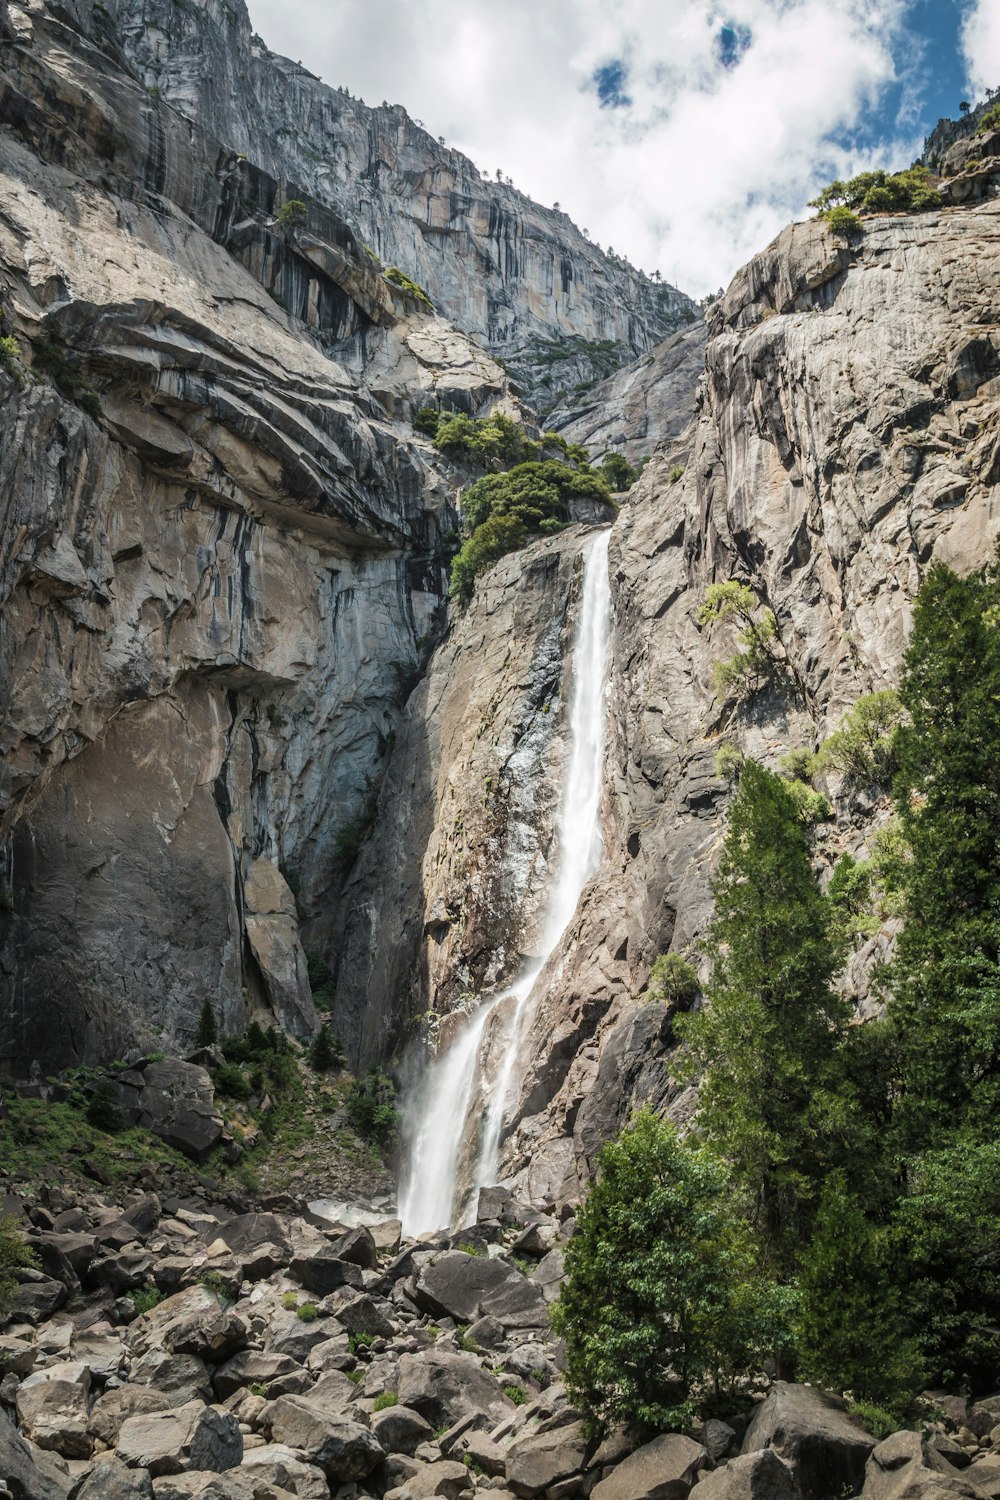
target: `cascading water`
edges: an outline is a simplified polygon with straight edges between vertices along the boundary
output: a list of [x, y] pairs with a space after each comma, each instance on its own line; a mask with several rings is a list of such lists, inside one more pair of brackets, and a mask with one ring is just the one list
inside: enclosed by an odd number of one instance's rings
[[451, 1046], [437, 1056], [427, 1071], [407, 1114], [416, 1123], [408, 1143], [407, 1164], [398, 1207], [405, 1231], [412, 1235], [451, 1226], [455, 1219], [459, 1172], [470, 1109], [482, 1109], [486, 1077], [493, 1071], [474, 1183], [481, 1188], [495, 1182], [505, 1112], [533, 1013], [534, 984], [572, 919], [585, 885], [599, 865], [603, 851], [600, 812], [605, 735], [607, 663], [610, 634], [609, 530], [590, 537], [584, 545], [584, 578], [572, 661], [568, 759], [557, 828], [557, 859], [547, 892], [540, 956], [529, 964], [509, 990], [484, 1002]]

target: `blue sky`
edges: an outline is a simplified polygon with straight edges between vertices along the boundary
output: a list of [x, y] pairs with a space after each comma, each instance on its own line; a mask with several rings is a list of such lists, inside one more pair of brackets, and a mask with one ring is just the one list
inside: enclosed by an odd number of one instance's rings
[[504, 0], [300, 0], [249, 0], [252, 20], [268, 44], [371, 103], [397, 102], [491, 175], [499, 168], [539, 202], [560, 204], [596, 241], [697, 295], [714, 290], [788, 221], [808, 215], [807, 202], [827, 180], [870, 167], [909, 165], [935, 121], [1000, 81], [1000, 0]]

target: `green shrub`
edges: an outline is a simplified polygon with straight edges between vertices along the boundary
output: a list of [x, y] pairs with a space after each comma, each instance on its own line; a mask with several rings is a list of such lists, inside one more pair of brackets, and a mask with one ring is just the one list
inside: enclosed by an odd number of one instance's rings
[[16, 1273], [22, 1269], [37, 1268], [39, 1263], [35, 1252], [25, 1244], [22, 1234], [15, 1221], [9, 1218], [0, 1218], [0, 1318], [6, 1316], [17, 1294], [19, 1283]]
[[74, 402], [92, 418], [97, 419], [101, 414], [100, 400], [97, 392], [71, 361], [64, 346], [44, 335], [35, 338], [32, 343], [32, 360], [34, 368], [49, 376], [60, 391], [67, 399]]
[[668, 482], [672, 485], [677, 484], [684, 476], [685, 470], [682, 465], [675, 465], [670, 468], [668, 475]]
[[356, 1354], [361, 1350], [369, 1349], [376, 1339], [374, 1334], [362, 1332], [349, 1335], [349, 1349], [352, 1354]]
[[748, 698], [779, 678], [783, 665], [776, 653], [777, 623], [772, 611], [759, 605], [751, 589], [736, 579], [709, 586], [697, 616], [698, 623], [704, 626], [731, 619], [741, 627], [736, 639], [743, 649], [730, 658], [713, 664], [717, 691], [734, 694], [738, 699]]
[[827, 186], [810, 204], [835, 228], [834, 215], [839, 213], [916, 212], [939, 207], [941, 203], [940, 193], [931, 185], [931, 174], [926, 167], [919, 165], [891, 174], [881, 170], [864, 172], [845, 182], [837, 180]]
[[842, 205], [826, 210], [821, 216], [834, 234], [847, 240], [851, 240], [863, 234], [864, 228], [862, 220], [850, 209]]
[[335, 985], [333, 972], [325, 959], [315, 951], [309, 950], [306, 954], [308, 978], [314, 1004], [318, 1010], [325, 1011], [331, 1008], [335, 995]]
[[426, 291], [417, 283], [396, 266], [390, 266], [384, 270], [383, 274], [386, 280], [409, 296], [432, 310], [433, 305]]
[[517, 1408], [526, 1404], [529, 1398], [527, 1393], [523, 1386], [516, 1384], [504, 1386], [505, 1394]]
[[240, 1065], [226, 1061], [214, 1071], [214, 1086], [218, 1094], [240, 1102], [248, 1100], [254, 1091], [250, 1082]]
[[307, 206], [303, 201], [296, 199], [290, 199], [281, 206], [278, 213], [278, 222], [284, 228], [291, 228], [304, 226], [308, 219], [308, 211]]
[[824, 742], [816, 760], [820, 770], [832, 769], [842, 774], [854, 786], [884, 786], [890, 781], [896, 769], [895, 738], [898, 728], [905, 722], [906, 714], [897, 691], [889, 689], [861, 697], [844, 718], [839, 729]]
[[434, 437], [434, 446], [450, 457], [485, 467], [506, 469], [539, 457], [541, 444], [527, 437], [521, 423], [499, 411], [481, 419], [474, 419], [461, 412], [443, 413], [438, 417]]
[[117, 1133], [125, 1129], [126, 1119], [120, 1103], [119, 1091], [110, 1080], [102, 1080], [96, 1086], [86, 1108], [86, 1117], [89, 1124], [107, 1133]]
[[803, 822], [810, 825], [820, 822], [827, 821], [833, 817], [833, 808], [827, 796], [801, 780], [795, 779], [786, 781], [787, 791], [796, 805]]
[[281, 1301], [283, 1307], [287, 1310], [295, 1310], [298, 1305], [298, 1295], [293, 1292], [289, 1292], [282, 1295]]
[[344, 1054], [339, 1038], [329, 1030], [328, 1026], [324, 1021], [312, 1042], [309, 1053], [310, 1064], [315, 1071], [322, 1072], [343, 1066]]
[[14, 337], [9, 335], [0, 337], [0, 365], [12, 378], [19, 387], [23, 385], [24, 381], [23, 373], [20, 368], [21, 352], [20, 345]]
[[303, 1322], [311, 1322], [316, 1320], [318, 1316], [318, 1311], [316, 1305], [310, 1302], [305, 1302], [297, 1307], [296, 1311], [296, 1315], [299, 1320]]
[[201, 1008], [195, 1039], [197, 1047], [212, 1047], [218, 1039], [218, 1030], [214, 1008], [210, 1000], [206, 996]]
[[773, 1337], [774, 1290], [757, 1279], [750, 1237], [732, 1209], [733, 1197], [724, 1167], [707, 1150], [683, 1145], [673, 1127], [647, 1109], [599, 1154], [599, 1175], [577, 1217], [577, 1230], [566, 1249], [564, 1288], [553, 1310], [553, 1327], [566, 1341], [566, 1378], [574, 1403], [593, 1429], [610, 1422], [650, 1431], [682, 1429], [692, 1418], [701, 1391], [754, 1368], [769, 1352]]
[[259, 1398], [266, 1398], [267, 1387], [265, 1382], [259, 1381], [251, 1382], [247, 1387], [249, 1394]]
[[994, 130], [1000, 129], [1000, 101], [997, 101], [981, 118], [977, 130], [977, 135], [982, 135]]
[[377, 1412], [391, 1408], [398, 1404], [398, 1396], [396, 1392], [392, 1391], [385, 1391], [376, 1397], [373, 1404], [373, 1410]]
[[432, 438], [436, 437], [439, 425], [443, 419], [443, 414], [434, 408], [425, 407], [418, 410], [413, 420], [413, 427], [418, 431]]
[[142, 1288], [131, 1291], [129, 1295], [138, 1313], [145, 1314], [157, 1306], [163, 1299], [163, 1295], [157, 1287], [151, 1283], [147, 1283]]
[[892, 1434], [900, 1428], [900, 1420], [890, 1412], [881, 1407], [870, 1402], [854, 1400], [848, 1406], [848, 1414], [871, 1434], [879, 1443]]
[[349, 1119], [359, 1133], [384, 1147], [389, 1145], [394, 1139], [398, 1128], [399, 1112], [396, 1102], [396, 1088], [391, 1079], [373, 1066], [368, 1073], [352, 1083], [346, 1099], [346, 1108]]
[[738, 747], [729, 742], [724, 742], [719, 746], [715, 756], [715, 773], [720, 780], [731, 781], [736, 779], [744, 763], [745, 757]]
[[450, 586], [452, 596], [461, 603], [466, 603], [471, 599], [477, 577], [506, 555], [523, 547], [527, 540], [527, 529], [521, 521], [510, 515], [501, 515], [492, 518], [477, 528], [465, 542], [452, 562]]
[[693, 965], [676, 953], [658, 955], [650, 970], [647, 998], [686, 1011], [701, 992], [701, 988], [697, 972]]
[[520, 462], [504, 473], [486, 475], [472, 484], [463, 494], [461, 503], [464, 520], [473, 530], [494, 516], [512, 515], [521, 521], [529, 531], [537, 531], [544, 520], [565, 521], [569, 519], [569, 502], [575, 498], [590, 498], [606, 502], [610, 501], [610, 492], [604, 480], [592, 471], [579, 469], [555, 459]]
[[621, 492], [629, 489], [637, 480], [639, 473], [622, 455], [613, 452], [605, 454], [601, 462], [600, 469], [602, 475], [611, 490]]
[[228, 1292], [226, 1284], [221, 1273], [216, 1270], [211, 1270], [201, 1275], [200, 1284], [222, 1301], [228, 1301]]
[[817, 758], [815, 753], [803, 747], [797, 747], [786, 752], [780, 757], [778, 762], [780, 774], [790, 780], [799, 780], [807, 783], [811, 782], [817, 768]]

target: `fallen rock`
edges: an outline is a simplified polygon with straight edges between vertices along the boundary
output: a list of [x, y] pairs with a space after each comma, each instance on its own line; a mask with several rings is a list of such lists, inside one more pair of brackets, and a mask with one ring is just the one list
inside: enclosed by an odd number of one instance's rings
[[508, 1487], [518, 1496], [529, 1500], [544, 1493], [560, 1481], [578, 1473], [585, 1468], [588, 1445], [582, 1424], [575, 1423], [546, 1432], [529, 1432], [515, 1437], [507, 1454], [505, 1470]]
[[438, 1255], [422, 1269], [416, 1283], [416, 1301], [423, 1310], [437, 1317], [450, 1317], [468, 1324], [478, 1317], [483, 1298], [503, 1287], [515, 1274], [505, 1262], [483, 1256], [474, 1256], [455, 1250]]
[[513, 1406], [494, 1377], [482, 1367], [473, 1354], [451, 1353], [430, 1349], [417, 1354], [404, 1354], [400, 1359], [398, 1397], [403, 1405], [414, 1408], [436, 1428], [476, 1412], [485, 1412], [496, 1422], [513, 1411]]
[[120, 1429], [117, 1447], [118, 1456], [128, 1467], [147, 1468], [153, 1477], [193, 1471], [221, 1472], [238, 1466], [243, 1456], [243, 1439], [236, 1417], [231, 1413], [196, 1401], [187, 1404], [174, 1411], [135, 1416], [126, 1420]]
[[171, 1409], [176, 1404], [166, 1393], [150, 1387], [130, 1383], [105, 1392], [94, 1403], [89, 1415], [89, 1429], [92, 1434], [110, 1447], [115, 1446], [122, 1423], [133, 1416], [150, 1414]]
[[331, 1484], [364, 1479], [384, 1457], [384, 1450], [373, 1434], [358, 1422], [332, 1414], [304, 1396], [286, 1396], [278, 1399], [270, 1409], [269, 1420], [272, 1439], [297, 1450], [310, 1462], [321, 1468]]
[[71, 1500], [154, 1500], [154, 1491], [150, 1473], [144, 1469], [130, 1469], [113, 1455], [108, 1455], [100, 1460], [89, 1473], [71, 1492]]
[[266, 1483], [289, 1491], [300, 1500], [329, 1500], [329, 1485], [323, 1471], [317, 1466], [307, 1462], [289, 1446], [277, 1442], [245, 1451], [240, 1473], [247, 1477], [252, 1487]]
[[401, 1453], [412, 1457], [421, 1443], [430, 1439], [434, 1433], [430, 1423], [416, 1411], [409, 1407], [399, 1404], [372, 1414], [371, 1429], [386, 1453]]
[[599, 1482], [592, 1492], [593, 1500], [685, 1500], [701, 1474], [712, 1462], [703, 1446], [680, 1434], [670, 1434], [657, 1438], [637, 1450], [616, 1467], [610, 1476]]
[[982, 1500], [987, 1492], [976, 1485], [969, 1470], [960, 1474], [916, 1432], [902, 1431], [893, 1434], [875, 1447], [867, 1462], [862, 1500]]
[[90, 1385], [90, 1372], [86, 1366], [76, 1363], [52, 1365], [26, 1378], [17, 1391], [16, 1407], [22, 1434], [42, 1449], [57, 1452], [66, 1458], [87, 1459], [93, 1450], [93, 1438], [89, 1430], [88, 1396]]
[[793, 1470], [805, 1500], [828, 1500], [829, 1494], [856, 1493], [864, 1481], [866, 1462], [876, 1441], [847, 1416], [844, 1401], [808, 1386], [777, 1381], [765, 1401], [758, 1407], [742, 1444], [744, 1455], [771, 1447]]
[[743, 1455], [727, 1463], [723, 1467], [702, 1476], [691, 1492], [691, 1500], [801, 1500], [801, 1490], [791, 1470], [776, 1454], [773, 1449], [765, 1449], [755, 1453]]
[[61, 1461], [37, 1448], [18, 1434], [6, 1414], [0, 1411], [0, 1475], [5, 1480], [14, 1500], [66, 1500], [71, 1486], [69, 1476]]
[[340, 1259], [331, 1245], [313, 1252], [294, 1256], [289, 1267], [289, 1274], [309, 1291], [322, 1298], [342, 1287], [360, 1288], [363, 1280], [361, 1268], [352, 1262]]

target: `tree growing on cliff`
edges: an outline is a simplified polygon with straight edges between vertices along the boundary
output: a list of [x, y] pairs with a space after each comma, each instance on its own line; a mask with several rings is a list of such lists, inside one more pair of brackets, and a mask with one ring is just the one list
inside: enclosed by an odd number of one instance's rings
[[729, 620], [740, 626], [736, 639], [741, 648], [733, 657], [714, 662], [715, 687], [720, 693], [731, 693], [740, 699], [749, 697], [780, 677], [782, 662], [777, 650], [777, 621], [771, 609], [761, 606], [750, 588], [736, 579], [710, 585], [697, 616], [698, 623], [703, 626]]
[[838, 1088], [836, 1054], [848, 1009], [831, 987], [841, 956], [831, 932], [829, 904], [819, 889], [811, 867], [808, 835], [784, 781], [750, 760], [742, 769], [712, 890], [716, 908], [706, 947], [713, 961], [705, 1009], [675, 1018], [674, 1026], [689, 1050], [676, 1066], [688, 1078], [703, 1070], [698, 1121], [709, 1144], [731, 1163], [735, 1179], [746, 1190], [766, 1261], [780, 1274], [789, 1274], [813, 1217], [820, 1186], [843, 1128], [844, 1103]]
[[788, 1299], [757, 1276], [751, 1238], [733, 1208], [733, 1197], [725, 1168], [709, 1151], [683, 1145], [674, 1128], [646, 1109], [599, 1154], [598, 1178], [578, 1216], [577, 1229], [566, 1251], [566, 1277], [552, 1323], [566, 1342], [566, 1376], [574, 1400], [594, 1430], [612, 1421], [655, 1432], [683, 1427], [692, 1417], [699, 1393], [756, 1368], [781, 1338]]
[[196, 1047], [212, 1047], [218, 1039], [218, 1028], [214, 1008], [210, 1000], [206, 997], [202, 1004], [195, 1039]]

